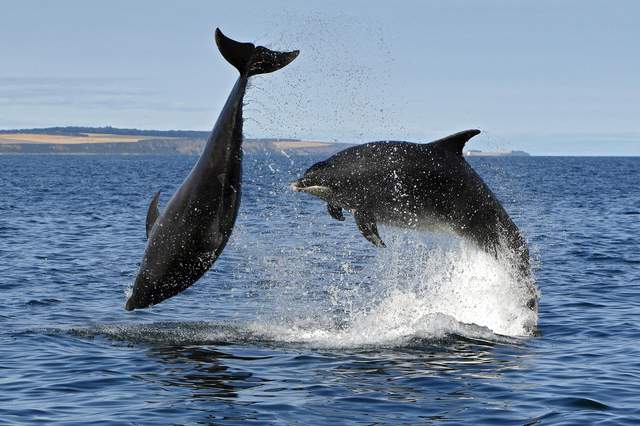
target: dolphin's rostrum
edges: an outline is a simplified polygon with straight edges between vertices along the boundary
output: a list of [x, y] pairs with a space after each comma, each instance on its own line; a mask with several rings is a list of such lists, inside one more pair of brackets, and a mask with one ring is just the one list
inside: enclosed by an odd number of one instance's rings
[[132, 293], [125, 306], [127, 310], [143, 308], [156, 304], [179, 293], [194, 284], [213, 264], [224, 248], [231, 234], [236, 218], [240, 202], [242, 166], [242, 115], [243, 99], [249, 78], [257, 74], [269, 73], [284, 67], [296, 58], [299, 52], [278, 52], [248, 43], [241, 43], [228, 38], [217, 28], [215, 35], [216, 44], [224, 58], [236, 68], [240, 74], [213, 129], [202, 154], [188, 176], [160, 214], [157, 208], [159, 193], [155, 194], [148, 211], [146, 226], [148, 239], [143, 259], [135, 281]]

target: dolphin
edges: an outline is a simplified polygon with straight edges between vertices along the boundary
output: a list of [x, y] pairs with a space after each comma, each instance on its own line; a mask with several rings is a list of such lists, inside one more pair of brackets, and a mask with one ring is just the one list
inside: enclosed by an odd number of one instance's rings
[[[348, 210], [353, 214], [358, 229], [367, 240], [379, 247], [386, 246], [377, 229], [378, 223], [404, 228], [423, 230], [444, 230], [452, 232], [470, 240], [486, 251], [496, 256], [506, 252], [510, 261], [514, 261], [524, 277], [531, 278], [529, 251], [522, 234], [491, 190], [463, 157], [464, 144], [481, 131], [472, 128], [426, 144], [394, 141], [382, 141], [353, 146], [311, 166], [301, 178], [291, 184], [292, 191], [310, 193], [326, 201], [328, 213], [336, 220], [345, 221], [343, 210]], [[537, 301], [537, 296], [527, 303], [534, 309]]]
[[223, 57], [238, 70], [240, 74], [216, 122], [201, 156], [182, 184], [169, 201], [161, 214], [158, 209], [159, 193], [155, 193], [148, 210], [146, 224], [147, 242], [143, 258], [136, 277], [131, 295], [124, 306], [126, 310], [145, 308], [163, 301], [183, 291], [195, 283], [214, 263], [223, 250], [232, 232], [237, 215], [241, 197], [243, 101], [249, 78], [258, 74], [270, 73], [285, 67], [298, 56], [299, 51], [278, 52], [250, 43], [243, 43], [232, 40], [216, 28], [215, 39], [218, 48]]

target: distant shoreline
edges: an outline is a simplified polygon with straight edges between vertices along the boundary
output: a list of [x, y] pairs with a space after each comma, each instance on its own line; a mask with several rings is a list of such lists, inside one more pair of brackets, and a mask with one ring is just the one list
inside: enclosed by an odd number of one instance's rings
[[[186, 131], [145, 131], [134, 129], [98, 128], [85, 128], [71, 127], [69, 128], [60, 128], [9, 130], [0, 131], [0, 154], [50, 154], [101, 155], [143, 155], [150, 154], [173, 155], [197, 155], [202, 152], [210, 132]], [[301, 155], [334, 153], [351, 145], [330, 142], [302, 140], [287, 138], [263, 138], [261, 139], [245, 139], [243, 146], [244, 152], [290, 152]]]
[[[84, 155], [145, 155], [149, 154], [172, 155], [199, 155], [205, 145], [210, 132], [182, 130], [161, 131], [157, 130], [121, 129], [110, 127], [54, 127], [52, 128], [32, 129], [0, 130], [0, 154], [48, 154], [57, 155], [61, 154]], [[245, 139], [243, 146], [245, 153], [258, 152], [289, 153], [299, 155], [330, 155], [354, 144], [287, 138], [261, 138], [259, 139]], [[491, 151], [467, 150], [464, 155], [470, 157], [496, 157], [529, 156], [525, 151]]]

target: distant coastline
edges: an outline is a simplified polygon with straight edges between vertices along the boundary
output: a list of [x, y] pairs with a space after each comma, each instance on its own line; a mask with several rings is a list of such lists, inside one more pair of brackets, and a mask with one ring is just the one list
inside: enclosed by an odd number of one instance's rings
[[[110, 127], [50, 127], [52, 128], [0, 130], [0, 154], [157, 154], [173, 154], [196, 155], [201, 152], [210, 133], [203, 131], [177, 130], [163, 131], [157, 130], [123, 129]], [[354, 144], [286, 138], [261, 138], [259, 139], [246, 139], [243, 146], [245, 152], [263, 152], [286, 153], [301, 155], [330, 155]], [[525, 151], [490, 151], [469, 150], [464, 152], [465, 156], [475, 157], [482, 156], [530, 156]]]
[[510, 157], [514, 156], [519, 157], [527, 157], [532, 155], [524, 151], [518, 150], [508, 150], [492, 151], [470, 150], [465, 150], [463, 153], [465, 157], [502, 157], [506, 156]]
[[[121, 129], [109, 127], [56, 127], [52, 128], [9, 130], [0, 130], [0, 154], [171, 154], [198, 155], [205, 145], [210, 132], [175, 130], [169, 131], [126, 129]], [[336, 152], [350, 145], [330, 142], [302, 140], [287, 138], [263, 138], [259, 139], [246, 139], [243, 146], [245, 152], [292, 152], [299, 155], [323, 154]]]

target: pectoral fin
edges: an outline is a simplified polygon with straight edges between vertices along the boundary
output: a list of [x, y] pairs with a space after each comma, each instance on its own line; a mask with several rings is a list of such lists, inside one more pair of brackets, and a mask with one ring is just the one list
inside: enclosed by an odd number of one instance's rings
[[372, 215], [366, 212], [356, 211], [354, 214], [355, 220], [359, 230], [366, 239], [378, 247], [385, 247], [385, 245], [378, 233], [377, 226], [375, 219]]
[[146, 234], [148, 239], [154, 225], [156, 221], [159, 216], [158, 204], [160, 193], [160, 191], [155, 192], [151, 202], [149, 206], [146, 218]]
[[327, 205], [328, 213], [335, 219], [339, 221], [344, 221], [345, 219], [343, 212], [341, 207], [328, 203]]

